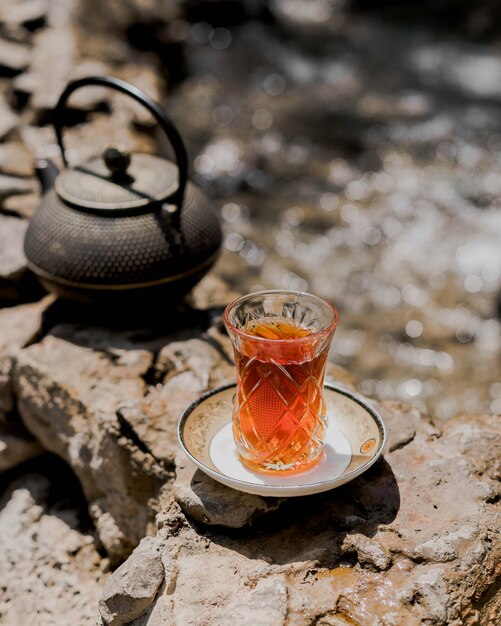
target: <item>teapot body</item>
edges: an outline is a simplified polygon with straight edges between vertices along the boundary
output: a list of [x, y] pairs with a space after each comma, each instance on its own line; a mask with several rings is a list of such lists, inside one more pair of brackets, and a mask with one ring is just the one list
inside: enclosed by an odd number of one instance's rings
[[[44, 196], [28, 227], [24, 249], [28, 264], [46, 288], [65, 298], [85, 302], [107, 301], [112, 302], [132, 301], [143, 302], [150, 297], [179, 298], [189, 291], [211, 267], [216, 260], [222, 238], [219, 223], [203, 193], [188, 181], [186, 151], [180, 135], [161, 107], [134, 86], [112, 77], [90, 77], [70, 82], [63, 92], [54, 110], [54, 125], [65, 168], [60, 174], [50, 168], [40, 181], [49, 181], [51, 187]], [[62, 133], [67, 100], [74, 91], [88, 85], [99, 85], [117, 90], [140, 102], [154, 117], [170, 142], [176, 156], [176, 163], [154, 155], [127, 152], [115, 147], [108, 148], [101, 159], [94, 159], [76, 167], [68, 167]]]
[[199, 190], [188, 182], [183, 208], [176, 224], [172, 216], [160, 206], [129, 214], [109, 216], [84, 211], [65, 204], [59, 199], [54, 189], [48, 192], [31, 220], [25, 239], [25, 252], [30, 269], [37, 275], [44, 286], [64, 298], [84, 302], [109, 301], [140, 301], [146, 298], [168, 297], [179, 298], [186, 294], [209, 270], [216, 261], [221, 244], [221, 230], [217, 219]]

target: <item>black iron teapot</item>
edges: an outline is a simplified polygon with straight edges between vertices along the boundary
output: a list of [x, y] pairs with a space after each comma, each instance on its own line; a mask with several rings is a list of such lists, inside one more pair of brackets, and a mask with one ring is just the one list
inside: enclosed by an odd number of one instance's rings
[[[54, 110], [54, 125], [65, 168], [62, 172], [40, 177], [48, 189], [27, 230], [25, 241], [25, 253], [30, 268], [39, 278], [44, 286], [64, 298], [86, 302], [131, 300], [142, 301], [146, 296], [177, 298], [187, 293], [213, 265], [221, 244], [221, 232], [218, 221], [203, 194], [187, 180], [187, 155], [181, 137], [161, 107], [137, 88], [119, 79], [108, 77], [89, 77], [71, 82], [63, 92]], [[127, 153], [116, 148], [107, 148], [102, 157], [74, 167], [68, 167], [62, 136], [67, 99], [75, 90], [88, 85], [108, 86], [130, 96], [148, 109], [167, 136], [174, 150], [177, 163], [149, 154]]]

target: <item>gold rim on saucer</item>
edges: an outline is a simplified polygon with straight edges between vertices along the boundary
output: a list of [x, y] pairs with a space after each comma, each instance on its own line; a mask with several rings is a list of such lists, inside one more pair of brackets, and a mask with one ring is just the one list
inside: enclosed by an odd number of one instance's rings
[[178, 436], [181, 447], [193, 463], [214, 479], [237, 490], [263, 496], [286, 497], [307, 495], [329, 490], [349, 482], [370, 468], [382, 454], [386, 441], [386, 431], [382, 418], [365, 400], [352, 392], [336, 385], [326, 383], [324, 390], [328, 416], [328, 425], [323, 457], [313, 468], [291, 475], [273, 475], [254, 472], [243, 464], [238, 457], [232, 434], [232, 421], [233, 399], [236, 389], [236, 384], [229, 384], [206, 393], [189, 406], [180, 419], [178, 427]]

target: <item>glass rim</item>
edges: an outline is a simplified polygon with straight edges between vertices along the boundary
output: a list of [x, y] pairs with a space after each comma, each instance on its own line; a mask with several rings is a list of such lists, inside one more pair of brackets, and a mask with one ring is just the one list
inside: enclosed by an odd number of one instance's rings
[[[227, 329], [232, 331], [243, 339], [275, 344], [297, 342], [304, 343], [327, 335], [335, 330], [339, 322], [340, 316], [336, 307], [330, 302], [320, 297], [310, 293], [302, 291], [279, 289], [274, 289], [270, 290], [263, 290], [240, 296], [228, 304], [224, 310], [223, 321]], [[295, 338], [272, 339], [258, 336], [248, 333], [236, 327], [229, 319], [230, 309], [244, 300], [254, 296], [273, 295], [288, 295], [305, 296], [313, 299], [328, 307], [333, 316], [333, 321], [325, 328], [321, 330], [312, 332], [308, 335], [303, 337]]]

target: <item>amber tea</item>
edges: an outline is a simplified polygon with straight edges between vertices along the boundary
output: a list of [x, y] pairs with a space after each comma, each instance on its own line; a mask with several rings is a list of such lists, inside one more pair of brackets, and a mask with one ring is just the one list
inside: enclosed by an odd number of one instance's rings
[[[252, 294], [228, 307], [225, 319], [233, 343], [237, 370], [237, 389], [233, 420], [234, 438], [241, 458], [248, 466], [259, 471], [290, 473], [304, 470], [316, 463], [321, 456], [326, 426], [326, 414], [323, 392], [324, 371], [330, 343], [338, 318], [336, 311], [328, 303], [307, 294], [281, 291]], [[243, 314], [239, 316], [232, 307], [237, 304]], [[257, 311], [251, 304], [263, 300]], [[245, 298], [252, 300], [245, 309]]]

